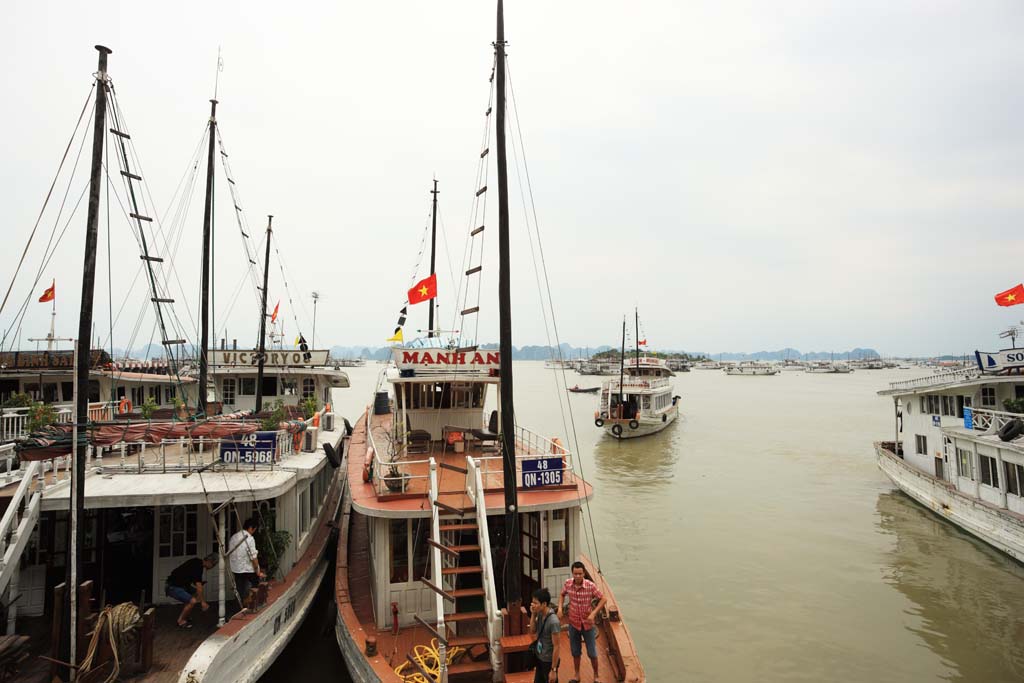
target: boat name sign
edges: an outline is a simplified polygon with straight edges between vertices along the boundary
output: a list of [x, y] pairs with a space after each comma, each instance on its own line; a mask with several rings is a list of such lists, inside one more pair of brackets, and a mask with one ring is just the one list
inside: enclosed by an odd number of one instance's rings
[[221, 442], [220, 456], [222, 463], [253, 464], [272, 464], [275, 460], [277, 441], [277, 431], [262, 431], [245, 435], [236, 439], [226, 439]]
[[983, 372], [996, 373], [1009, 368], [1013, 368], [1024, 367], [1024, 349], [1017, 349], [1005, 349], [995, 352], [986, 352], [976, 351], [975, 353], [977, 362], [979, 367]]
[[[285, 350], [266, 350], [265, 355], [265, 366], [276, 367], [305, 366], [319, 366], [326, 365], [329, 352], [325, 350], [319, 351]], [[213, 350], [208, 353], [213, 365], [224, 367], [239, 367], [246, 366], [257, 367], [259, 360], [259, 352], [255, 350], [240, 351], [236, 350], [225, 351], [221, 350]]]
[[529, 489], [544, 486], [561, 485], [563, 481], [564, 462], [561, 457], [548, 457], [544, 458], [528, 459], [522, 461], [523, 488]]
[[477, 352], [466, 352], [435, 350], [414, 351], [403, 349], [396, 349], [395, 354], [396, 365], [400, 369], [413, 368], [418, 369], [430, 368], [435, 369], [440, 366], [470, 366], [471, 370], [487, 371], [498, 368], [500, 363], [500, 355], [497, 351]]

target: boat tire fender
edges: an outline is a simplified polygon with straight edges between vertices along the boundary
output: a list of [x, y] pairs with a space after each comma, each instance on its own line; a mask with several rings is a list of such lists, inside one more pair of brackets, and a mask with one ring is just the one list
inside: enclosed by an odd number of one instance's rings
[[998, 435], [1001, 441], [1006, 442], [1012, 441], [1020, 436], [1024, 433], [1024, 421], [1015, 418], [1009, 421], [1000, 428], [998, 432]]
[[639, 425], [638, 421], [636, 419], [632, 419], [629, 423], [630, 430], [634, 430], [638, 429]]
[[351, 424], [348, 419], [343, 417], [342, 419], [345, 426], [345, 435], [351, 436], [353, 432], [353, 428]]
[[602, 411], [600, 414], [600, 418], [605, 419], [608, 417], [608, 413], [606, 411]]
[[338, 468], [341, 464], [340, 456], [334, 447], [330, 442], [324, 442], [323, 447], [327, 459], [333, 468]]
[[614, 436], [619, 437], [622, 433], [622, 425], [616, 424], [612, 426], [611, 430]]
[[662, 417], [662, 419], [663, 423], [667, 422], [667, 414], [663, 414]]
[[595, 420], [595, 426], [599, 428], [600, 428], [604, 426], [604, 421], [601, 417], [597, 417]]

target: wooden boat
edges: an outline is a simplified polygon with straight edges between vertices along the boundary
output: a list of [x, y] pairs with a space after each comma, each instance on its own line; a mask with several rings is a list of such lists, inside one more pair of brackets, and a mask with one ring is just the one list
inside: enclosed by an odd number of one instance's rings
[[[348, 475], [336, 564], [336, 638], [352, 680], [363, 682], [448, 681], [533, 681], [533, 671], [523, 671], [523, 655], [533, 638], [526, 632], [529, 595], [543, 585], [557, 597], [575, 559], [610, 601], [598, 620], [600, 681], [645, 681], [643, 667], [606, 577], [582, 551], [586, 519], [583, 510], [595, 491], [574, 469], [574, 456], [558, 439], [545, 437], [516, 424], [513, 401], [507, 173], [505, 155], [505, 49], [502, 4], [499, 0], [494, 70], [498, 207], [500, 350], [480, 350], [473, 339], [442, 340], [433, 335], [402, 346], [392, 347], [393, 366], [386, 371], [391, 393], [378, 396], [356, 424], [343, 468]], [[488, 415], [484, 408], [491, 390], [499, 393], [498, 409]], [[566, 655], [559, 672], [562, 681], [572, 678], [572, 660]], [[580, 681], [592, 683], [596, 677], [585, 657]], [[461, 330], [472, 329], [464, 319], [479, 312], [476, 306], [462, 312]], [[467, 278], [481, 270], [471, 263]], [[567, 635], [562, 635], [563, 652], [568, 653]], [[486, 164], [487, 146], [479, 157]]]
[[596, 393], [600, 391], [600, 387], [579, 387], [578, 385], [568, 388], [567, 391], [574, 393]]

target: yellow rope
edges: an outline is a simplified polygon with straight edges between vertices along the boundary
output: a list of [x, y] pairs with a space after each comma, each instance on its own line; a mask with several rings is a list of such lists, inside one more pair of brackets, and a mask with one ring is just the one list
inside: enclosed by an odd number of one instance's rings
[[[408, 673], [402, 673], [407, 668], [413, 669], [407, 660], [395, 668], [395, 673], [401, 677], [403, 683], [436, 683], [440, 678], [440, 658], [438, 642], [436, 638], [431, 641], [430, 645], [415, 645], [412, 656], [422, 669], [432, 675], [430, 679], [425, 678], [418, 670]], [[464, 648], [455, 646], [447, 648], [446, 655], [446, 660], [448, 667], [465, 652]]]
[[93, 659], [98, 649], [101, 636], [105, 626], [113, 657], [113, 668], [111, 674], [105, 679], [105, 683], [114, 683], [118, 678], [120, 671], [120, 651], [129, 649], [133, 636], [133, 631], [141, 621], [138, 609], [133, 603], [127, 602], [112, 607], [108, 605], [98, 615], [95, 628], [90, 641], [87, 652], [81, 663], [80, 672], [85, 673], [92, 669]]

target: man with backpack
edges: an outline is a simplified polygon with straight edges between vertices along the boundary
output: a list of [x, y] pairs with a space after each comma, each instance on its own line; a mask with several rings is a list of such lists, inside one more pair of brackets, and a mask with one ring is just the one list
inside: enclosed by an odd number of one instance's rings
[[560, 623], [558, 617], [551, 608], [550, 603], [551, 597], [548, 589], [542, 588], [534, 592], [531, 600], [530, 609], [532, 616], [529, 629], [531, 633], [536, 633], [534, 644], [537, 663], [535, 671], [534, 683], [557, 683], [558, 677], [557, 671], [559, 660], [559, 639]]

